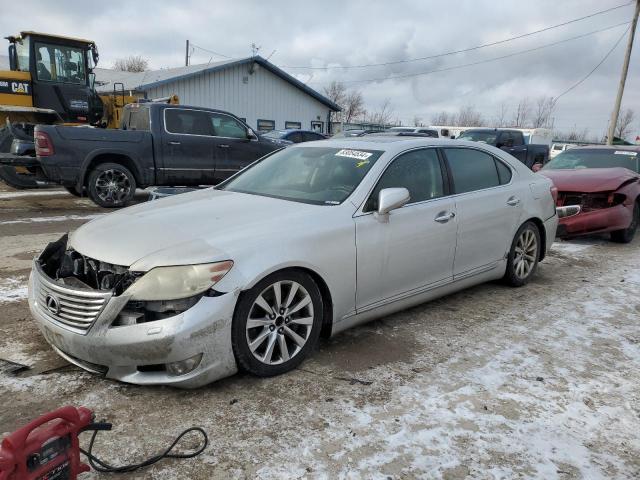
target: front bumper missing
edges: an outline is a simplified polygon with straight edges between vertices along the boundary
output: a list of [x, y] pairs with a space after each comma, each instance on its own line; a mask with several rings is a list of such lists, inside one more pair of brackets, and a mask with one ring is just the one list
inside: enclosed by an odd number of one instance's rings
[[632, 218], [632, 209], [623, 204], [612, 206], [613, 207], [585, 211], [584, 208], [577, 214], [561, 218], [558, 233], [558, 237], [568, 237], [582, 235], [608, 232], [627, 228], [631, 222]]
[[[84, 333], [80, 333], [57, 321], [50, 316], [36, 293], [38, 276], [45, 275], [34, 265], [29, 282], [29, 307], [38, 327], [47, 341], [63, 358], [84, 369], [123, 382], [145, 385], [163, 384], [184, 388], [195, 388], [236, 373], [237, 369], [231, 345], [231, 326], [237, 295], [233, 292], [214, 297], [202, 297], [196, 305], [178, 315], [160, 320], [132, 325], [111, 327], [113, 322], [128, 300], [122, 296], [110, 298], [90, 328]], [[182, 376], [173, 376], [162, 370], [139, 368], [181, 361], [202, 352], [202, 362], [192, 371]]]

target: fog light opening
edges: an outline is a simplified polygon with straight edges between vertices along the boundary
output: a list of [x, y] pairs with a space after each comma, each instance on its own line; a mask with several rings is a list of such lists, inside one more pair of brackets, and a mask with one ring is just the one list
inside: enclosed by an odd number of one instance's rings
[[191, 372], [198, 367], [202, 359], [203, 354], [201, 353], [187, 359], [180, 361], [169, 363], [166, 364], [166, 370], [169, 375], [174, 376], [181, 376], [187, 374]]

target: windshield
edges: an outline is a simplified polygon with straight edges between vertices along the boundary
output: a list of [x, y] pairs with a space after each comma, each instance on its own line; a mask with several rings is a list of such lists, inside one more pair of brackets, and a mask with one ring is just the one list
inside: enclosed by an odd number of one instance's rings
[[287, 133], [287, 131], [281, 130], [272, 130], [262, 135], [265, 137], [274, 138], [279, 139], [284, 137]]
[[388, 130], [388, 131], [395, 132], [414, 132], [415, 130], [415, 128], [403, 127], [393, 127], [389, 129]]
[[36, 61], [36, 71], [38, 80], [51, 81], [63, 83], [86, 84], [85, 61], [85, 53], [82, 48], [37, 42], [35, 43]]
[[279, 198], [294, 201], [322, 205], [338, 205], [348, 198], [383, 152], [374, 150], [362, 150], [321, 147], [291, 147], [279, 151], [258, 162], [217, 188], [224, 190]]
[[606, 168], [619, 167], [627, 168], [636, 172], [640, 172], [639, 163], [638, 152], [630, 150], [600, 149], [568, 149], [558, 155], [543, 167], [544, 170], [563, 169]]
[[462, 133], [461, 133], [458, 139], [463, 140], [467, 140], [479, 142], [482, 142], [493, 145], [496, 143], [497, 132], [493, 131], [468, 130]]

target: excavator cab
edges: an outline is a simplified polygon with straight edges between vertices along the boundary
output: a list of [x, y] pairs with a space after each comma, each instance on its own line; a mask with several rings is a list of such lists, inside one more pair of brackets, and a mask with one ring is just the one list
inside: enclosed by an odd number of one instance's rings
[[16, 121], [18, 112], [33, 112], [33, 116], [44, 115], [47, 111], [57, 114], [64, 123], [97, 124], [103, 116], [103, 104], [93, 88], [93, 70], [99, 58], [97, 47], [94, 41], [27, 31], [16, 36], [5, 37], [10, 41], [9, 52], [10, 72], [0, 72], [0, 105], [8, 107], [28, 107], [26, 108], [12, 108], [11, 121]]

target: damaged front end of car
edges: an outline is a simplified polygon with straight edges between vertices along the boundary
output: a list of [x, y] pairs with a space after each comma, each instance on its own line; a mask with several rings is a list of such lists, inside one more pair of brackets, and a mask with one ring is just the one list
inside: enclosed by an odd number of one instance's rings
[[108, 263], [86, 256], [70, 247], [67, 234], [57, 241], [50, 243], [34, 261], [29, 287], [29, 305], [40, 329], [56, 352], [71, 362], [89, 371], [127, 382], [145, 384], [173, 384], [177, 386], [194, 387], [234, 373], [236, 369], [228, 339], [235, 300], [235, 296], [215, 291], [212, 286], [229, 271], [234, 262], [217, 262], [212, 264], [158, 267], [145, 272], [130, 271], [130, 267]]

